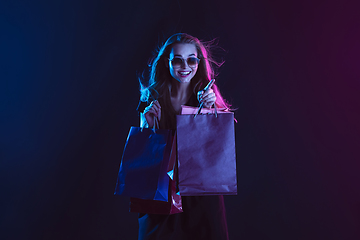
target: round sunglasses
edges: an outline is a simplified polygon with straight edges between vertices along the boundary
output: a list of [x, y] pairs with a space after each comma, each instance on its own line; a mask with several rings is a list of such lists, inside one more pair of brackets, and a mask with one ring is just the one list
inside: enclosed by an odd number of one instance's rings
[[190, 58], [185, 59], [178, 57], [174, 57], [173, 59], [169, 59], [174, 69], [175, 68], [179, 68], [184, 64], [185, 60], [186, 60], [187, 65], [191, 68], [195, 68], [199, 63], [200, 59], [196, 57], [188, 57]]

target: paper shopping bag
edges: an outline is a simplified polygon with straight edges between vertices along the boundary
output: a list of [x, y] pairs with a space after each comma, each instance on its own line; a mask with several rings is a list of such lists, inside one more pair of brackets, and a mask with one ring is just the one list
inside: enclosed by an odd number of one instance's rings
[[154, 200], [150, 200], [135, 198], [130, 198], [130, 212], [146, 213], [153, 214], [173, 214], [183, 212], [182, 207], [182, 203], [180, 194], [176, 192], [177, 171], [176, 170], [177, 166], [176, 155], [176, 138], [174, 138], [172, 148], [171, 155], [167, 172], [169, 177], [169, 193], [168, 202]]
[[169, 191], [169, 179], [167, 172], [172, 145], [173, 131], [169, 130], [144, 128], [136, 127], [131, 127], [124, 149], [119, 172], [116, 186], [114, 194], [127, 196], [137, 198], [164, 201], [168, 201]]
[[179, 183], [180, 195], [185, 196], [212, 195], [237, 195], [237, 189], [236, 165], [235, 146], [234, 123], [234, 116], [232, 112], [218, 112], [218, 114], [198, 114], [195, 118], [195, 114], [177, 115], [177, 139], [178, 161]]

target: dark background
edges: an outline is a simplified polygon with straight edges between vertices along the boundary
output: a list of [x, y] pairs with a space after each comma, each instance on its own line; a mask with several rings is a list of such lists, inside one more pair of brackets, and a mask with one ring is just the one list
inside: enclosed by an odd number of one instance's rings
[[155, 48], [174, 32], [186, 32], [204, 40], [218, 39], [218, 46], [226, 50], [217, 52], [227, 62], [221, 67], [217, 82], [223, 94], [236, 108], [236, 133], [238, 176], [238, 196], [225, 196], [230, 239], [360, 239], [360, 194], [359, 185], [360, 113], [359, 93], [360, 87], [360, 15], [355, 1], [264, 1], [95, 1], [6, 1], [0, 4], [0, 79], [1, 161], [0, 176], [1, 186], [0, 239], [137, 239], [137, 215], [128, 212], [128, 198], [113, 195], [123, 147], [130, 126], [139, 124], [136, 108], [139, 96], [137, 75], [144, 70]]

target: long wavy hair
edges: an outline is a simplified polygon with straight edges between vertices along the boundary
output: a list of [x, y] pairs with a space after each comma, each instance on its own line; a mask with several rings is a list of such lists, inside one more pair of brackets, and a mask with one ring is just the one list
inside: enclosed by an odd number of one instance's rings
[[[214, 66], [218, 67], [222, 65], [222, 63], [218, 63], [212, 58], [210, 50], [213, 41], [206, 43], [202, 42], [195, 37], [184, 33], [178, 33], [171, 36], [158, 50], [155, 58], [150, 62], [149, 67], [150, 72], [149, 79], [147, 84], [139, 78], [140, 82], [141, 101], [146, 102], [162, 97], [166, 92], [164, 91], [169, 91], [169, 85], [171, 82], [172, 77], [166, 62], [168, 59], [171, 51], [174, 44], [181, 43], [185, 43], [194, 44], [197, 50], [198, 56], [200, 60], [196, 74], [191, 80], [191, 86], [194, 94], [203, 89], [215, 76]], [[230, 105], [223, 99], [217, 86], [214, 84], [212, 88], [216, 96], [216, 101], [215, 103], [218, 108], [224, 108], [229, 109]]]

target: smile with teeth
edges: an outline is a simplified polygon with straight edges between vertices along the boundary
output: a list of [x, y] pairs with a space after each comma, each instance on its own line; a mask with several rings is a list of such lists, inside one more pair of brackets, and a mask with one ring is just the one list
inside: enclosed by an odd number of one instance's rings
[[181, 71], [178, 73], [182, 76], [186, 76], [190, 74], [192, 72], [190, 71]]

